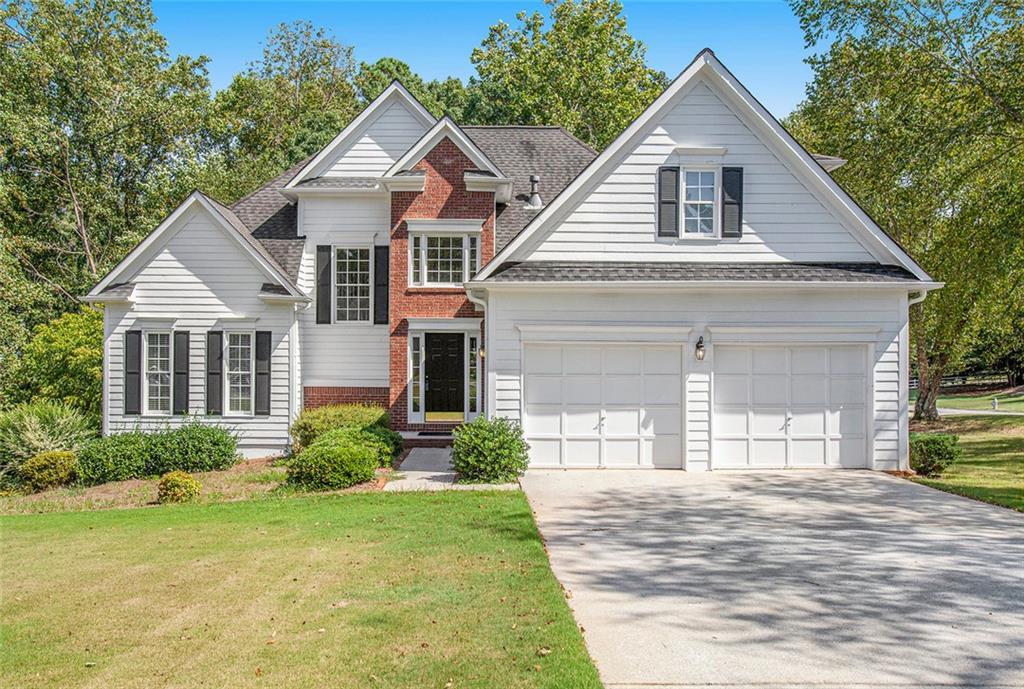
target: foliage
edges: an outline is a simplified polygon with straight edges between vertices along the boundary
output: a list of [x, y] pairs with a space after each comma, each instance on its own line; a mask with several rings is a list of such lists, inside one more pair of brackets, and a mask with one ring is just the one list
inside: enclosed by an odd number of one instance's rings
[[41, 491], [71, 484], [77, 476], [77, 457], [75, 453], [70, 451], [47, 451], [39, 454], [29, 459], [22, 464], [19, 470], [20, 477], [23, 482], [34, 490]]
[[32, 399], [60, 401], [82, 412], [97, 429], [101, 420], [103, 337], [103, 316], [101, 311], [86, 307], [77, 311], [69, 312], [48, 323], [36, 327], [22, 354], [19, 374], [21, 393]]
[[293, 452], [297, 453], [308, 447], [322, 434], [333, 429], [352, 427], [361, 429], [376, 426], [387, 427], [389, 422], [386, 410], [382, 406], [363, 404], [341, 404], [339, 405], [329, 405], [303, 410], [294, 421], [289, 431], [293, 442]]
[[39, 454], [51, 451], [76, 451], [94, 434], [89, 421], [78, 411], [62, 403], [46, 401], [21, 404], [0, 414], [0, 484], [8, 484], [17, 480], [18, 471], [22, 463]]
[[343, 434], [321, 440], [306, 448], [290, 462], [287, 469], [289, 482], [313, 490], [334, 490], [346, 488], [372, 479], [379, 463], [378, 453], [376, 449], [357, 438]]
[[960, 459], [962, 452], [957, 435], [945, 433], [912, 433], [910, 439], [910, 460], [911, 468], [921, 476], [930, 477], [940, 476], [944, 470]]
[[1024, 71], [1019, 68], [1024, 46], [1024, 5], [1006, 0], [951, 3], [940, 0], [898, 4], [884, 0], [790, 0], [810, 44], [829, 46], [809, 60], [815, 75], [806, 99], [786, 124], [808, 149], [848, 158], [849, 163], [832, 174], [882, 226], [936, 279], [947, 284], [912, 309], [912, 348], [922, 383], [914, 416], [934, 419], [939, 380], [947, 370], [956, 370], [982, 326], [999, 329], [998, 321], [1008, 315], [1003, 306], [1019, 279], [1024, 242], [1019, 219], [1024, 213], [1024, 155]]
[[394, 81], [398, 80], [428, 110], [437, 117], [447, 114], [461, 124], [483, 124], [481, 94], [478, 84], [473, 82], [467, 87], [459, 79], [452, 77], [442, 80], [425, 81], [404, 62], [395, 58], [385, 57], [372, 64], [362, 63], [353, 81], [360, 99], [363, 103], [369, 103]]
[[172, 471], [201, 472], [227, 469], [236, 462], [237, 439], [230, 430], [194, 420], [177, 427], [149, 433], [137, 430], [114, 434], [92, 440], [84, 444], [79, 453], [80, 477], [82, 483], [89, 485], [160, 475]]
[[454, 430], [452, 462], [461, 482], [503, 483], [514, 481], [525, 472], [528, 465], [528, 454], [529, 446], [524, 439], [522, 428], [518, 423], [501, 417], [490, 419], [480, 416]]
[[176, 470], [163, 474], [158, 483], [158, 502], [162, 504], [189, 502], [199, 498], [201, 490], [201, 482], [185, 471]]
[[378, 426], [370, 426], [365, 428], [348, 427], [331, 430], [319, 436], [313, 444], [325, 443], [335, 443], [342, 440], [372, 448], [378, 460], [378, 465], [382, 467], [389, 467], [401, 450], [403, 443], [401, 435], [391, 429]]
[[544, 0], [550, 8], [550, 25], [540, 12], [517, 14], [520, 25], [514, 28], [503, 22], [493, 25], [482, 45], [474, 50], [471, 59], [477, 70], [484, 99], [491, 109], [484, 117], [491, 123], [561, 125], [584, 141], [599, 149], [608, 145], [667, 85], [666, 75], [645, 65], [646, 47], [630, 35], [618, 0]]

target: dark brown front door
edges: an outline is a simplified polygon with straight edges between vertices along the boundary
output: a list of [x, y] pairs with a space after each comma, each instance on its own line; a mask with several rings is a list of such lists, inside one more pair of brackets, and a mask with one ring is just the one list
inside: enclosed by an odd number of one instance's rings
[[464, 335], [460, 333], [426, 333], [425, 338], [425, 412], [464, 412]]

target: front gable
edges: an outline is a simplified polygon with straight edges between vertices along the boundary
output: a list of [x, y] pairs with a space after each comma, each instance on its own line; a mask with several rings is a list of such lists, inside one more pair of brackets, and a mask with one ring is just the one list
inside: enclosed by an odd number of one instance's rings
[[[502, 263], [527, 261], [724, 262], [878, 263], [901, 265], [923, 281], [929, 276], [863, 212], [821, 167], [708, 51], [704, 51], [559, 197], [539, 214], [476, 278], [487, 279]], [[723, 169], [742, 169], [742, 236], [699, 236], [659, 237], [657, 230], [658, 171], [664, 166], [679, 167], [681, 179], [688, 168], [713, 170], [720, 184]], [[715, 202], [722, 203], [720, 189]]]

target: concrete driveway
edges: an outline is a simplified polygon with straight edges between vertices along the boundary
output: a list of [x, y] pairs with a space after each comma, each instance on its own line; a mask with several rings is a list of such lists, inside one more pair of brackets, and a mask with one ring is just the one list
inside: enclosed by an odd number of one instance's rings
[[548, 547], [554, 572], [570, 594], [570, 602], [606, 687], [679, 687], [697, 685], [740, 687], [1024, 687], [1024, 514], [954, 496], [882, 474], [863, 471], [832, 471], [688, 474], [681, 472], [603, 471], [529, 471], [522, 482]]

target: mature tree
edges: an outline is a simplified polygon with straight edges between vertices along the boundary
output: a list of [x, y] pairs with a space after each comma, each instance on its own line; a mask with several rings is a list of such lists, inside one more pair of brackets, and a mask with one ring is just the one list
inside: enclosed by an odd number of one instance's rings
[[561, 125], [580, 138], [598, 148], [604, 148], [663, 90], [667, 82], [665, 75], [645, 65], [646, 47], [630, 35], [618, 0], [544, 0], [550, 7], [550, 25], [540, 12], [517, 14], [520, 26], [512, 27], [502, 21], [494, 25], [480, 47], [474, 50], [471, 58], [479, 74], [480, 85], [489, 110], [484, 116], [491, 122]]
[[153, 184], [167, 183], [174, 160], [191, 155], [195, 134], [201, 130], [208, 93], [204, 58], [169, 57], [164, 38], [154, 29], [154, 17], [147, 4], [130, 0], [13, 0], [0, 7], [0, 218], [6, 246], [26, 276], [44, 283], [66, 309], [136, 242], [167, 209], [160, 203], [153, 204], [147, 193]]
[[481, 123], [478, 115], [480, 95], [473, 82], [467, 87], [461, 80], [451, 77], [441, 80], [426, 81], [418, 74], [412, 71], [408, 64], [395, 58], [385, 57], [372, 64], [362, 63], [354, 79], [358, 94], [363, 103], [369, 103], [393, 81], [398, 80], [435, 116], [450, 115], [460, 124], [472, 124]]
[[[313, 154], [325, 145], [349, 122], [359, 109], [352, 81], [354, 66], [351, 47], [340, 44], [329, 32], [306, 21], [297, 21], [291, 24], [281, 24], [268, 34], [261, 59], [237, 76], [227, 88], [217, 94], [214, 130], [221, 158], [207, 161], [206, 177], [207, 189], [224, 200], [232, 200], [287, 167]], [[232, 169], [233, 174], [224, 176], [223, 169]]]
[[959, 365], [983, 323], [990, 326], [1006, 312], [997, 306], [1007, 298], [1008, 279], [1024, 245], [1024, 154], [1024, 69], [1024, 10], [1018, 0], [973, 0], [954, 4], [943, 0], [791, 0], [810, 46], [831, 42], [828, 48], [809, 60], [815, 74], [806, 98], [788, 122], [794, 132], [810, 149], [842, 156], [851, 162], [833, 174], [877, 221], [913, 255], [933, 277], [947, 285], [912, 309], [912, 349], [921, 384], [914, 417], [933, 419], [941, 376]]

